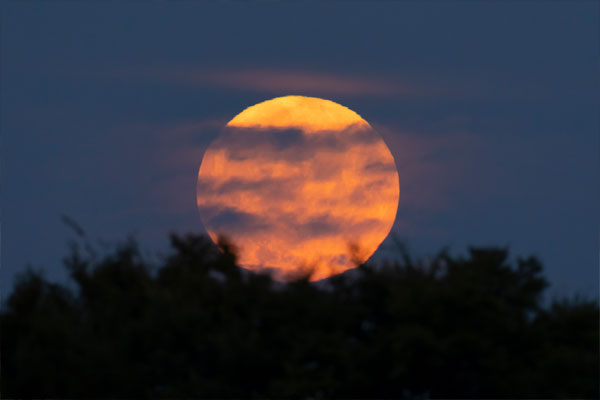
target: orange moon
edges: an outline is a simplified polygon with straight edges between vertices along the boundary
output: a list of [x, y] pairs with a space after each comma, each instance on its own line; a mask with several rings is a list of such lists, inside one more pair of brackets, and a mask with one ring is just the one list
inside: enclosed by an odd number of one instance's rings
[[228, 237], [238, 248], [238, 262], [244, 268], [256, 272], [269, 270], [277, 280], [285, 280], [312, 269], [311, 281], [323, 279], [355, 267], [357, 261], [364, 262], [372, 255], [388, 234], [395, 219], [399, 198], [399, 179], [393, 157], [380, 135], [354, 111], [329, 100], [299, 96], [285, 96], [266, 101], [247, 108], [230, 121], [205, 152], [199, 171], [196, 198], [202, 222], [214, 242], [220, 234]]

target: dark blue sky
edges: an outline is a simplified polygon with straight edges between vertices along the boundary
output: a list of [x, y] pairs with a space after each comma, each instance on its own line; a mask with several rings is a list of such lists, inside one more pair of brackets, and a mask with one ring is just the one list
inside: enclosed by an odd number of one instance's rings
[[0, 273], [2, 296], [6, 296], [15, 275], [29, 263], [43, 269], [51, 279], [65, 279], [61, 262], [72, 234], [59, 219], [65, 213], [82, 225], [92, 238], [101, 237], [112, 243], [133, 232], [150, 254], [165, 249], [167, 232], [202, 231], [195, 203], [196, 175], [204, 150], [221, 126], [247, 106], [281, 95], [296, 94], [326, 98], [353, 109], [378, 129], [390, 147], [399, 168], [401, 191], [395, 231], [414, 250], [424, 255], [450, 244], [453, 253], [465, 252], [467, 245], [508, 245], [514, 255], [537, 255], [546, 266], [554, 294], [563, 295], [578, 291], [595, 297], [598, 287], [599, 120], [599, 6], [597, 1], [551, 2], [337, 2], [325, 3], [151, 2], [29, 2], [2, 2], [1, 41], [2, 268]]

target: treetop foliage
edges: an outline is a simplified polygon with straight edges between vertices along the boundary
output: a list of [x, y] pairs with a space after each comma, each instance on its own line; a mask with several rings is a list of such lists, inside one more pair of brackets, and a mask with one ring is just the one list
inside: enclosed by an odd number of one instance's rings
[[135, 241], [128, 241], [103, 258], [76, 245], [64, 260], [76, 288], [46, 281], [40, 274], [29, 271], [19, 278], [1, 313], [2, 395], [8, 397], [106, 398], [111, 397], [171, 397], [215, 398], [232, 397], [323, 398], [599, 398], [598, 332], [599, 314], [597, 301], [578, 298], [555, 301], [547, 307], [541, 306], [541, 297], [548, 285], [540, 262], [532, 256], [509, 263], [507, 248], [471, 248], [466, 256], [452, 257], [444, 250], [428, 261], [415, 260], [405, 251], [403, 261], [359, 266], [355, 271], [312, 284], [306, 275], [285, 284], [273, 281], [269, 275], [249, 273], [236, 266], [235, 247], [222, 238], [219, 252], [207, 237], [194, 235], [171, 236], [172, 253], [157, 264], [144, 260]]

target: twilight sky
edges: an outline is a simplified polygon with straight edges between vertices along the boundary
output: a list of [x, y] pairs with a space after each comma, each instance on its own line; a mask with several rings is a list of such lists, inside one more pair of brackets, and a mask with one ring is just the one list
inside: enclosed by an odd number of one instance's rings
[[555, 296], [578, 292], [598, 296], [599, 127], [599, 4], [594, 1], [554, 2], [437, 2], [313, 3], [161, 2], [29, 2], [5, 1], [1, 7], [1, 133], [2, 213], [0, 289], [5, 298], [16, 274], [30, 264], [43, 269], [49, 278], [65, 279], [61, 260], [73, 235], [61, 221], [61, 213], [72, 217], [94, 238], [113, 243], [133, 233], [149, 255], [166, 249], [166, 232], [203, 232], [196, 205], [196, 179], [203, 152], [225, 123], [249, 106], [274, 97], [292, 94], [326, 98], [355, 110], [381, 134], [394, 156], [400, 179], [400, 203], [393, 231], [417, 253], [427, 255], [447, 244], [453, 253], [464, 253], [467, 245], [509, 245], [513, 256], [537, 255], [544, 264]]

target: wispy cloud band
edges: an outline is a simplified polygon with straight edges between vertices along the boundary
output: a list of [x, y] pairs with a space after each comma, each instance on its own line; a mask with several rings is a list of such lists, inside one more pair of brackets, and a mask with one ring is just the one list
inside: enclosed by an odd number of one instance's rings
[[399, 83], [397, 79], [356, 75], [340, 73], [318, 72], [302, 69], [254, 68], [222, 69], [180, 68], [163, 68], [147, 70], [143, 75], [157, 79], [172, 81], [182, 84], [275, 94], [335, 95], [360, 96], [420, 95], [430, 90], [413, 83]]

